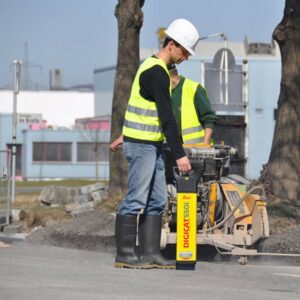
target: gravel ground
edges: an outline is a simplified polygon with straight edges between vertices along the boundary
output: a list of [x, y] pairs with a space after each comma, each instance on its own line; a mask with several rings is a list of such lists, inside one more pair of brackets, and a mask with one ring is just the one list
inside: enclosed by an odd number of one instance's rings
[[264, 252], [286, 253], [291, 253], [300, 254], [300, 225], [294, 227], [289, 229], [285, 232], [271, 235], [268, 239], [261, 243], [261, 250]]
[[[271, 253], [291, 254], [295, 254], [300, 255], [300, 225], [290, 228], [284, 232], [271, 235], [270, 237], [262, 242], [257, 246], [258, 252]], [[295, 257], [291, 256], [262, 256], [258, 258], [262, 261], [274, 261], [278, 262], [279, 261], [292, 264], [293, 265], [300, 265], [300, 256]]]
[[[92, 211], [80, 215], [68, 222], [54, 225], [44, 228], [40, 228], [31, 233], [26, 239], [26, 242], [52, 245], [71, 248], [84, 249], [94, 251], [106, 251], [110, 252], [115, 251], [114, 230], [114, 223], [115, 217], [111, 214], [99, 211]], [[300, 225], [299, 225], [287, 230], [286, 232], [274, 234], [258, 245], [259, 252], [289, 253], [300, 254]], [[300, 258], [296, 258], [295, 260], [300, 263]]]
[[57, 224], [44, 228], [39, 228], [27, 236], [26, 242], [51, 245], [72, 248], [83, 249], [95, 251], [109, 251], [114, 250], [115, 245], [114, 238], [114, 223], [115, 217], [111, 214], [98, 211], [94, 211], [90, 212], [84, 213], [65, 223]]

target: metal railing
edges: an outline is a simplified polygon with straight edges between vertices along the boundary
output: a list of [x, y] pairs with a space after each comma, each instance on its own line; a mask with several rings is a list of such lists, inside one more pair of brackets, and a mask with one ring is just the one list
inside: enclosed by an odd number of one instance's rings
[[0, 227], [2, 227], [6, 225], [9, 225], [10, 221], [11, 199], [11, 151], [9, 150], [0, 150]]

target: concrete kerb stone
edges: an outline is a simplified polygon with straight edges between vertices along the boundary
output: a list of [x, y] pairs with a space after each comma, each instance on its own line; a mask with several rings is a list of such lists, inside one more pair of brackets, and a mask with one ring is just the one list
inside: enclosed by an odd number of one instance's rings
[[96, 206], [96, 204], [100, 203], [104, 198], [106, 193], [107, 188], [105, 184], [103, 183], [97, 183], [93, 184], [84, 186], [79, 189], [79, 195], [76, 195], [75, 200], [74, 198], [75, 203], [72, 203], [65, 206], [65, 208], [66, 212], [71, 214], [73, 217], [77, 216], [82, 213], [92, 210], [94, 210]]
[[106, 185], [103, 183], [94, 183], [96, 184], [87, 185], [80, 188], [80, 194], [84, 195], [89, 194], [90, 194], [95, 191], [102, 190], [104, 190]]
[[65, 211], [74, 217], [82, 213], [95, 209], [96, 205], [102, 201], [105, 197], [107, 193], [107, 186], [103, 183], [95, 183], [77, 188], [73, 188], [61, 186], [54, 186], [52, 185], [48, 186], [41, 191], [39, 198], [41, 205], [54, 207], [64, 205]]
[[79, 194], [79, 189], [77, 188], [73, 188], [62, 186], [57, 186], [49, 185], [42, 190], [40, 194], [39, 199], [42, 205], [46, 205], [50, 206], [55, 205], [63, 205], [74, 202], [74, 197]]
[[89, 194], [86, 194], [82, 195], [76, 195], [74, 199], [75, 203], [79, 204], [79, 205], [87, 203], [91, 201], [93, 201], [93, 199], [91, 195]]
[[10, 243], [10, 242], [19, 241], [24, 241], [28, 235], [28, 233], [10, 233], [8, 234], [4, 233], [0, 233], [0, 241]]
[[82, 213], [90, 211], [95, 209], [96, 203], [92, 201], [93, 202], [81, 203], [83, 204], [73, 203], [69, 204], [65, 206], [65, 210], [66, 212], [71, 214], [73, 217], [77, 216]]
[[98, 190], [91, 192], [91, 196], [93, 200], [97, 203], [101, 203], [104, 198], [106, 193], [104, 189], [100, 189], [102, 190]]

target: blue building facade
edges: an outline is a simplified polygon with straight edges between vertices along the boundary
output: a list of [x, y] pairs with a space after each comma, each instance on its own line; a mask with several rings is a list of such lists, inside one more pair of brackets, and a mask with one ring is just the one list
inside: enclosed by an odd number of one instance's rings
[[[278, 100], [280, 91], [281, 69], [281, 59], [277, 57], [247, 56], [248, 74], [248, 92], [247, 109], [244, 110], [246, 121], [248, 139], [247, 159], [245, 176], [252, 179], [256, 179], [259, 177], [263, 167], [268, 161], [271, 148], [275, 125], [275, 121]], [[201, 82], [203, 79], [199, 70], [199, 64], [204, 61], [211, 62], [211, 60], [199, 58], [195, 58], [178, 66], [179, 72], [192, 79]], [[235, 56], [236, 64], [242, 65], [244, 58]]]
[[249, 119], [248, 123], [249, 131], [249, 151], [248, 162], [249, 174], [251, 178], [258, 178], [263, 167], [268, 161], [271, 149], [275, 126], [277, 106], [280, 91], [281, 69], [281, 60], [277, 59], [266, 59], [262, 60], [253, 58], [249, 63]]
[[[16, 175], [20, 178], [30, 180], [36, 180], [66, 178], [89, 179], [109, 179], [109, 141], [110, 131], [77, 129], [73, 130], [63, 129], [51, 130], [47, 129], [37, 130], [30, 130], [26, 124], [18, 124], [17, 135], [17, 170]], [[0, 150], [10, 149], [12, 137], [12, 115], [8, 114], [0, 114]], [[1, 156], [0, 166], [4, 164], [3, 160], [6, 156]]]

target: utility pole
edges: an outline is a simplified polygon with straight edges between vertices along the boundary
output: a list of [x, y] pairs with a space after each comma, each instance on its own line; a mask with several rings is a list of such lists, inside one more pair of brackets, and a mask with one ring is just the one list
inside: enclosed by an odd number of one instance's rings
[[32, 68], [38, 69], [41, 74], [43, 70], [41, 65], [34, 63], [29, 60], [29, 47], [27, 42], [25, 42], [25, 46], [24, 57], [22, 63], [22, 72], [23, 76], [22, 77], [22, 81], [20, 85], [22, 88], [22, 90], [38, 90], [42, 88], [43, 86], [37, 82], [31, 80], [31, 73], [30, 69], [34, 69]]
[[13, 203], [15, 200], [15, 188], [16, 166], [16, 142], [17, 120], [17, 96], [19, 93], [20, 88], [21, 66], [22, 62], [17, 60], [16, 60], [14, 61], [13, 62], [13, 73], [14, 71], [13, 78], [13, 121], [12, 142], [12, 189], [11, 202]]

